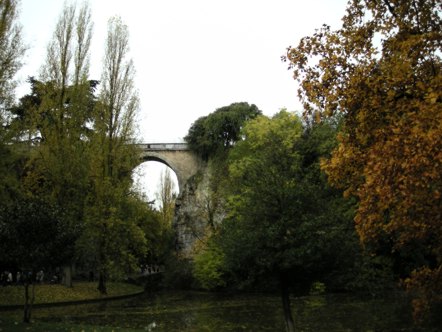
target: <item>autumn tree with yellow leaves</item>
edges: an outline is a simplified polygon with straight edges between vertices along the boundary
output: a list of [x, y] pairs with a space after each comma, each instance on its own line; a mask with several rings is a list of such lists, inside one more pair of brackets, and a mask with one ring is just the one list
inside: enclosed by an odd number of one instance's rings
[[392, 254], [409, 259], [409, 269], [401, 276], [406, 288], [415, 295], [414, 306], [416, 319], [421, 317], [430, 304], [441, 300], [442, 294], [442, 65], [441, 57], [442, 33], [442, 2], [435, 0], [374, 0], [350, 0], [340, 29], [333, 31], [325, 24], [311, 36], [303, 38], [296, 47], [289, 47], [284, 58], [299, 84], [298, 94], [304, 105], [306, 114], [319, 119], [337, 114], [344, 118], [338, 146], [330, 160], [322, 162], [332, 184], [344, 189], [346, 195], [358, 197], [359, 205], [355, 220], [358, 233], [364, 246], [375, 253], [380, 246], [389, 248]]

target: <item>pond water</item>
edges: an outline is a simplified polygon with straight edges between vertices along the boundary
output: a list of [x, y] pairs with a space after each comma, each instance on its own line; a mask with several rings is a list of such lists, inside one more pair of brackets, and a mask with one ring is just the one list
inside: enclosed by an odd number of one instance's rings
[[[90, 326], [109, 326], [121, 331], [128, 329], [157, 332], [192, 331], [284, 331], [283, 315], [281, 302], [279, 296], [258, 294], [237, 294], [233, 295], [198, 292], [183, 292], [179, 291], [145, 295], [130, 299], [93, 304], [41, 309], [35, 309], [33, 315], [35, 321], [42, 322], [66, 324], [86, 324]], [[292, 309], [296, 327], [300, 331], [349, 331], [411, 331], [412, 324], [410, 306], [405, 298], [364, 299], [346, 295], [320, 295], [292, 298]], [[427, 330], [436, 331], [436, 328]]]

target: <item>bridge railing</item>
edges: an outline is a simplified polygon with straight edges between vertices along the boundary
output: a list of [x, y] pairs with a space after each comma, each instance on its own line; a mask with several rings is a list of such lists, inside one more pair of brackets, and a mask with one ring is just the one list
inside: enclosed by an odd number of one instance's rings
[[141, 144], [137, 144], [141, 149], [146, 150], [151, 150], [149, 151], [158, 150], [158, 151], [165, 150], [170, 150], [168, 151], [175, 150], [189, 150], [187, 143], [143, 143]]

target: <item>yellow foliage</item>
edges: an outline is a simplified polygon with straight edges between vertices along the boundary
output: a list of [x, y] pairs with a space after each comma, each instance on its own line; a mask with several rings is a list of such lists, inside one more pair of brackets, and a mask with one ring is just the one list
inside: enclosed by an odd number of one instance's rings
[[[296, 48], [289, 48], [285, 58], [290, 64], [300, 85], [298, 93], [304, 103], [306, 115], [322, 114], [328, 115], [330, 109], [337, 109], [343, 116], [343, 124], [338, 146], [330, 160], [321, 162], [331, 183], [345, 190], [345, 195], [358, 197], [359, 205], [355, 221], [358, 232], [363, 243], [375, 243], [381, 238], [387, 237], [392, 243], [392, 250], [398, 250], [417, 240], [432, 257], [406, 280], [409, 289], [419, 289], [419, 299], [415, 301], [416, 316], [434, 299], [425, 294], [441, 289], [442, 247], [442, 205], [440, 193], [442, 189], [442, 69], [441, 50], [442, 36], [441, 3], [435, 0], [397, 2], [394, 6], [382, 1], [351, 0], [343, 20], [343, 28], [332, 32], [326, 25], [312, 36], [303, 38]], [[320, 57], [319, 64], [307, 61], [312, 57]]]

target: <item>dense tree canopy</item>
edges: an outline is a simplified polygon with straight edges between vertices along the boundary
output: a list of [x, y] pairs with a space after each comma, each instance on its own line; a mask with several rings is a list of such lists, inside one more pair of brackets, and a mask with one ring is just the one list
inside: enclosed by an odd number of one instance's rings
[[163, 263], [172, 244], [171, 227], [162, 225], [160, 217], [132, 186], [132, 171], [139, 161], [139, 152], [135, 145], [136, 114], [138, 110], [138, 96], [134, 84], [134, 64], [128, 57], [129, 47], [128, 27], [117, 17], [110, 19], [106, 38], [101, 81], [89, 79], [90, 44], [92, 36], [91, 12], [86, 1], [80, 8], [70, 3], [65, 4], [55, 25], [40, 72], [34, 77], [29, 78], [30, 92], [14, 102], [13, 89], [15, 85], [14, 75], [20, 67], [25, 48], [22, 43], [20, 26], [16, 22], [18, 0], [0, 0], [0, 267], [2, 272], [6, 270], [24, 275], [25, 294], [24, 321], [30, 322], [33, 296], [29, 294], [29, 286], [35, 279], [35, 271], [43, 269], [63, 269], [60, 275], [63, 285], [72, 286], [73, 263], [79, 273], [99, 272], [99, 291], [106, 294], [106, 280], [126, 278], [143, 265]]
[[[17, 104], [1, 114], [8, 114], [8, 123], [2, 121], [2, 137], [6, 138], [0, 142], [0, 199], [1, 236], [8, 235], [8, 243], [14, 243], [21, 256], [17, 255], [17, 260], [10, 263], [12, 269], [25, 268], [28, 261], [19, 257], [41, 255], [32, 262], [43, 269], [48, 258], [55, 265], [65, 264], [64, 279], [66, 285], [72, 285], [70, 264], [75, 262], [78, 268], [96, 270], [100, 275], [100, 291], [106, 292], [106, 279], [111, 276], [117, 278], [130, 274], [146, 258], [148, 241], [146, 234], [149, 227], [158, 228], [158, 220], [149, 207], [132, 188], [131, 173], [137, 162], [139, 153], [134, 145], [135, 115], [138, 108], [138, 97], [133, 84], [134, 67], [132, 61], [127, 59], [128, 47], [128, 29], [118, 17], [110, 20], [108, 36], [106, 40], [100, 94], [96, 96], [98, 81], [89, 79], [89, 49], [92, 32], [91, 13], [86, 2], [80, 9], [73, 4], [65, 4], [56, 24], [54, 33], [47, 49], [47, 55], [38, 78], [30, 77], [31, 92], [21, 98]], [[28, 237], [12, 231], [19, 229], [21, 233], [26, 227], [42, 248], [50, 237], [54, 242], [46, 244], [48, 251], [21, 243], [21, 238], [27, 242]], [[164, 251], [161, 245], [150, 245], [151, 255], [158, 255], [156, 251]], [[41, 222], [43, 211], [35, 209], [39, 201], [49, 215]], [[40, 234], [44, 235], [46, 222], [53, 222], [52, 228], [47, 228], [47, 237], [37, 238]], [[15, 9], [16, 1], [1, 1], [1, 6], [11, 5]], [[3, 266], [9, 262], [9, 258], [2, 254], [0, 262]], [[27, 212], [29, 217], [22, 221]], [[57, 257], [51, 257], [56, 251]]]
[[[276, 273], [296, 270], [293, 280], [301, 283], [312, 278], [320, 270], [320, 275], [324, 275], [326, 265], [336, 261], [341, 249], [327, 246], [343, 246], [352, 229], [348, 222], [351, 217], [351, 204], [345, 204], [340, 197], [340, 193], [327, 186], [325, 175], [319, 170], [319, 160], [329, 154], [334, 144], [335, 129], [326, 124], [303, 128], [301, 120], [293, 114], [282, 111], [272, 118], [260, 117], [248, 123], [243, 130], [244, 140], [238, 142], [229, 155], [229, 215], [226, 221], [221, 227], [226, 232], [223, 247], [235, 266], [257, 274]], [[325, 259], [329, 255], [330, 260]]]
[[[243, 139], [237, 142], [229, 154], [228, 207], [228, 218], [222, 223], [218, 241], [222, 254], [214, 245], [200, 258], [216, 265], [220, 272], [225, 271], [232, 274], [235, 280], [246, 285], [273, 279], [283, 289], [283, 301], [286, 315], [290, 312], [287, 308], [289, 286], [302, 286], [308, 289], [311, 282], [318, 280], [325, 281], [327, 274], [352, 264], [346, 254], [348, 250], [357, 251], [353, 228], [351, 227], [352, 209], [351, 203], [344, 203], [339, 192], [328, 187], [325, 176], [320, 172], [319, 159], [329, 154], [334, 144], [335, 130], [332, 126], [325, 124], [312, 127], [304, 127], [300, 117], [282, 110], [272, 118], [261, 116], [246, 123], [241, 133]], [[213, 276], [219, 278], [211, 269]], [[292, 325], [288, 317], [288, 326]]]
[[[3, 206], [0, 214], [1, 262], [11, 267], [18, 267], [24, 271], [31, 271], [36, 272], [37, 269], [55, 267], [65, 262], [70, 255], [74, 248], [71, 239], [73, 233], [66, 229], [63, 218], [65, 217], [64, 213], [55, 206], [48, 203], [40, 199], [33, 199], [25, 198], [15, 205]], [[68, 250], [60, 250], [60, 248], [68, 246]]]
[[242, 127], [247, 120], [252, 119], [261, 114], [261, 112], [254, 104], [250, 105], [244, 101], [240, 103], [234, 103], [228, 106], [222, 107], [207, 116], [201, 117], [193, 123], [185, 139], [191, 148], [202, 157], [207, 160], [208, 158], [224, 151], [235, 144], [240, 138], [240, 132]]
[[288, 49], [286, 58], [300, 84], [299, 94], [304, 103], [307, 113], [314, 114], [318, 117], [328, 116], [337, 112], [343, 115], [344, 119], [342, 132], [339, 138], [340, 144], [324, 167], [332, 183], [344, 189], [347, 195], [358, 197], [359, 206], [355, 220], [360, 237], [364, 244], [376, 250], [376, 246], [389, 244], [393, 254], [406, 255], [418, 249], [418, 254], [405, 258], [413, 261], [413, 271], [407, 280], [409, 286], [421, 292], [422, 302], [416, 302], [417, 313], [421, 305], [440, 298], [442, 286], [442, 205], [441, 201], [442, 179], [442, 65], [441, 57], [442, 35], [442, 2], [434, 0], [423, 1], [351, 0], [341, 29], [332, 32], [328, 26], [324, 26], [311, 36], [303, 38], [296, 47]]
[[[11, 109], [14, 116], [13, 128], [16, 133], [17, 140], [29, 146], [29, 155], [22, 181], [27, 195], [38, 197], [62, 210], [66, 216], [63, 220], [66, 230], [80, 228], [84, 214], [85, 196], [89, 186], [88, 175], [90, 155], [85, 139], [88, 131], [87, 124], [91, 118], [94, 100], [93, 95], [94, 83], [88, 81], [88, 71], [89, 43], [91, 36], [90, 10], [85, 2], [79, 11], [74, 4], [64, 6], [56, 24], [52, 38], [48, 44], [46, 58], [43, 64], [39, 79], [30, 78], [31, 93], [21, 98], [18, 106]], [[66, 277], [63, 281], [68, 285], [72, 285], [70, 268], [65, 271]], [[73, 254], [67, 266], [75, 259]]]
[[[193, 273], [202, 287], [208, 289], [277, 286], [281, 288], [288, 331], [295, 329], [290, 315], [289, 290], [297, 286], [307, 291], [313, 281], [323, 282], [329, 290], [339, 288], [349, 280], [348, 273], [373, 260], [395, 270], [409, 289], [417, 291], [420, 298], [415, 307], [417, 315], [430, 303], [441, 299], [442, 287], [442, 48], [442, 4], [436, 0], [350, 0], [341, 30], [333, 31], [326, 25], [288, 49], [284, 58], [300, 84], [299, 95], [305, 107], [305, 119], [283, 110], [272, 117], [265, 117], [255, 105], [242, 102], [223, 107], [193, 123], [185, 139], [191, 148], [204, 159], [211, 170], [209, 187], [200, 201], [201, 215], [207, 222], [208, 230], [195, 257]], [[162, 177], [162, 216], [133, 192], [131, 174], [138, 161], [139, 152], [134, 143], [139, 100], [134, 83], [134, 65], [129, 56], [129, 29], [118, 16], [109, 21], [100, 83], [89, 78], [89, 51], [92, 34], [91, 14], [88, 6], [65, 5], [55, 28], [40, 75], [29, 79], [32, 91], [12, 106], [15, 73], [20, 68], [24, 50], [20, 26], [16, 24], [18, 0], [0, 0], [0, 265], [19, 270], [33, 270], [71, 264], [75, 260], [78, 267], [98, 271], [99, 290], [105, 294], [107, 278], [127, 276], [142, 264], [160, 264], [166, 260], [173, 240], [171, 221], [173, 198], [169, 176]], [[356, 262], [361, 257], [352, 219], [368, 255]], [[219, 211], [228, 214], [222, 223], [215, 220]], [[341, 189], [349, 200], [343, 201]]]
[[0, 206], [0, 264], [10, 269], [16, 269], [22, 272], [25, 289], [24, 321], [30, 323], [31, 309], [34, 298], [34, 291], [31, 296], [28, 291], [31, 283], [35, 287], [34, 281], [36, 272], [42, 270], [47, 271], [63, 265], [72, 258], [74, 250], [74, 241], [78, 230], [66, 228], [66, 215], [57, 206], [37, 198], [23, 198], [5, 206]]

